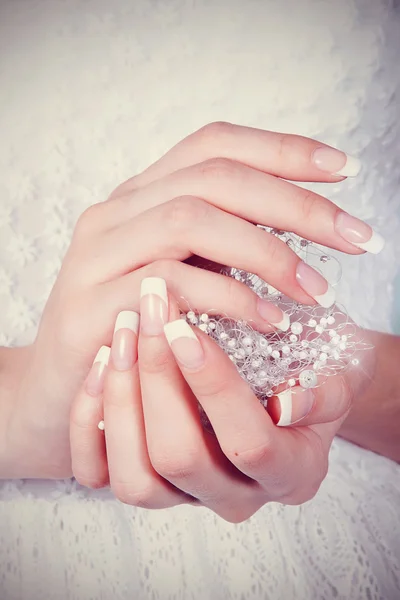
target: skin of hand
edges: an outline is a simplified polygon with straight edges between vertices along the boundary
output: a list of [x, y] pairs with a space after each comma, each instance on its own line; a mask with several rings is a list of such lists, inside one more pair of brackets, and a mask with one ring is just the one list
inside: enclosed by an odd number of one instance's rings
[[[109, 485], [117, 498], [127, 504], [148, 508], [164, 508], [184, 503], [197, 504], [207, 507], [229, 522], [240, 522], [247, 519], [266, 503], [272, 501], [288, 504], [299, 504], [312, 499], [327, 473], [329, 448], [349, 411], [353, 394], [359, 392], [362, 380], [351, 368], [342, 375], [330, 377], [320, 387], [305, 390], [299, 386], [285, 390], [268, 401], [268, 413], [242, 378], [228, 356], [205, 334], [180, 319], [177, 304], [161, 278], [143, 279], [140, 313], [124, 312], [117, 318], [111, 349], [103, 347], [73, 404], [71, 412], [71, 452], [74, 477], [83, 485], [94, 488]], [[374, 354], [359, 353], [363, 370], [371, 368]], [[198, 402], [208, 417], [213, 431], [202, 425]], [[98, 427], [99, 421], [105, 425], [105, 437]]]
[[139, 311], [141, 281], [147, 277], [163, 277], [183, 311], [189, 306], [200, 311], [214, 310], [247, 321], [263, 333], [285, 325], [285, 317], [280, 310], [260, 299], [244, 285], [230, 278], [181, 262], [194, 256], [252, 271], [289, 296], [305, 304], [333, 302], [332, 291], [323, 277], [306, 265], [280, 240], [257, 227], [257, 223], [295, 232], [311, 240], [353, 255], [362, 253], [374, 235], [370, 227], [339, 209], [327, 199], [288, 181], [314, 181], [335, 183], [354, 173], [354, 159], [339, 151], [313, 140], [298, 136], [268, 132], [224, 123], [212, 123], [187, 137], [147, 170], [118, 187], [107, 201], [90, 207], [78, 220], [69, 249], [44, 311], [34, 343], [19, 354], [18, 380], [13, 386], [12, 401], [5, 407], [0, 452], [3, 478], [59, 478], [72, 476], [69, 431], [70, 406], [88, 372], [99, 347], [111, 344], [115, 319], [121, 310]]

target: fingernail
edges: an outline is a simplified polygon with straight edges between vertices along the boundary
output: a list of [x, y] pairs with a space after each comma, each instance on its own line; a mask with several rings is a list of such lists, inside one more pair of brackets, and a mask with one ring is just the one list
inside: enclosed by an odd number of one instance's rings
[[287, 426], [297, 423], [306, 417], [310, 412], [314, 404], [314, 395], [311, 389], [304, 389], [299, 386], [292, 388], [290, 388], [276, 395], [280, 403], [280, 409], [281, 411], [279, 420], [277, 424], [279, 426]]
[[105, 374], [109, 359], [111, 349], [107, 346], [102, 346], [98, 352], [93, 362], [93, 364], [86, 380], [85, 385], [86, 392], [90, 395], [97, 396], [103, 391], [104, 380]]
[[335, 300], [335, 292], [331, 285], [326, 281], [324, 277], [311, 267], [303, 262], [299, 262], [296, 271], [296, 279], [305, 292], [315, 299], [315, 301], [323, 307], [328, 308], [334, 304]]
[[164, 331], [168, 342], [174, 355], [179, 363], [183, 366], [190, 369], [196, 369], [202, 366], [204, 362], [204, 353], [201, 345], [197, 337], [192, 329], [186, 321], [181, 319], [168, 323], [164, 327]]
[[141, 330], [145, 335], [154, 336], [162, 334], [164, 325], [168, 319], [168, 297], [165, 279], [160, 278], [150, 277], [142, 280], [141, 287], [140, 320]]
[[257, 310], [261, 317], [269, 323], [278, 329], [284, 331], [288, 331], [290, 324], [290, 320], [289, 315], [284, 312], [278, 307], [267, 301], [261, 298], [258, 298], [257, 303]]
[[361, 169], [361, 164], [360, 160], [334, 148], [326, 147], [322, 147], [315, 150], [312, 156], [312, 161], [316, 166], [319, 169], [334, 175], [346, 177], [354, 177], [358, 175]]
[[366, 251], [377, 255], [383, 248], [385, 244], [385, 240], [380, 234], [376, 232], [367, 224], [361, 220], [352, 216], [345, 212], [339, 212], [335, 221], [335, 229], [341, 237], [355, 246]]
[[137, 336], [139, 328], [139, 314], [133, 311], [122, 311], [117, 316], [111, 350], [112, 363], [115, 369], [119, 371], [125, 371], [131, 369], [136, 361], [137, 357]]

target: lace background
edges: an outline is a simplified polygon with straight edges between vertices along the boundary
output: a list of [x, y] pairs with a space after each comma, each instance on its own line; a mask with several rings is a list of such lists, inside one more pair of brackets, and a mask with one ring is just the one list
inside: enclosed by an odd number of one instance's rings
[[[357, 216], [367, 220], [387, 237], [387, 248], [380, 256], [341, 257], [344, 272], [338, 296], [359, 324], [390, 332], [397, 327], [393, 292], [399, 263], [400, 103], [400, 6], [398, 0], [230, 0], [137, 0], [2, 0], [0, 4], [0, 345], [24, 344], [32, 340], [44, 305], [69, 242], [76, 218], [90, 204], [103, 200], [118, 183], [147, 166], [181, 138], [209, 121], [221, 120], [313, 136], [361, 157], [364, 167], [361, 176], [336, 186], [312, 186]], [[4, 482], [0, 484], [0, 591], [1, 600], [180, 599], [400, 599], [400, 469], [396, 464], [339, 440], [333, 445], [330, 472], [315, 500], [300, 507], [266, 506], [245, 524], [229, 525], [202, 508], [180, 507], [160, 512], [147, 512], [117, 503], [105, 492], [91, 493], [68, 482]]]

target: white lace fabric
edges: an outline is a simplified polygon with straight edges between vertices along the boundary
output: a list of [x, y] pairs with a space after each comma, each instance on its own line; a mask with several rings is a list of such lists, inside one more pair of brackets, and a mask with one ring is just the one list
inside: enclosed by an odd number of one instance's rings
[[[281, 2], [277, 0], [224, 1], [164, 0], [140, 1], [72, 0], [3, 0], [0, 7], [0, 244], [0, 345], [25, 344], [33, 339], [41, 313], [67, 247], [78, 215], [90, 204], [103, 200], [116, 184], [149, 165], [178, 140], [209, 121], [222, 120], [315, 137], [361, 157], [365, 168], [357, 179], [331, 186], [310, 185], [382, 232], [388, 241], [381, 256], [341, 257], [343, 276], [338, 296], [358, 324], [390, 332], [394, 282], [398, 268], [400, 123], [399, 119], [400, 73], [398, 67], [400, 14], [397, 2], [385, 0], [308, 0]], [[93, 493], [70, 482], [0, 482], [0, 600], [74, 599], [293, 599], [394, 600], [400, 598], [400, 470], [397, 464], [337, 439], [331, 453], [330, 472], [315, 499], [299, 508], [268, 504], [246, 523], [231, 526], [203, 508], [179, 507], [166, 511], [146, 511], [119, 504], [105, 491]]]

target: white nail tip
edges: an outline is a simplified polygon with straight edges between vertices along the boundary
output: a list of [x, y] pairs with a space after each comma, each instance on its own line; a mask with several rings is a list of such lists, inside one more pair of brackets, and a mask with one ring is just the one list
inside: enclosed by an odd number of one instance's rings
[[103, 364], [108, 365], [110, 354], [111, 348], [107, 346], [102, 346], [99, 350], [93, 362], [93, 364], [97, 362], [99, 362]]
[[339, 176], [350, 177], [354, 177], [358, 175], [361, 169], [361, 161], [357, 158], [347, 155], [346, 163], [342, 169], [335, 174]]
[[149, 277], [142, 280], [141, 287], [141, 298], [148, 294], [158, 295], [166, 304], [168, 307], [168, 297], [166, 283], [164, 279], [155, 277]]
[[288, 314], [287, 313], [283, 313], [283, 319], [278, 323], [272, 323], [273, 326], [281, 330], [282, 331], [286, 331], [289, 329], [290, 325], [290, 318]]
[[280, 402], [281, 409], [281, 413], [280, 418], [277, 424], [279, 426], [287, 426], [291, 424], [292, 414], [292, 393], [291, 389], [287, 389], [279, 394], [277, 396]]
[[359, 243], [352, 242], [354, 246], [373, 254], [378, 254], [384, 248], [385, 244], [385, 239], [377, 232], [373, 231], [371, 238], [367, 242]]
[[169, 345], [175, 340], [179, 338], [185, 337], [197, 340], [197, 338], [194, 332], [187, 322], [181, 319], [168, 323], [164, 325], [164, 329], [165, 335]]
[[323, 307], [327, 308], [331, 307], [334, 303], [336, 298], [336, 294], [334, 289], [333, 288], [330, 284], [328, 284], [328, 288], [326, 292], [324, 294], [320, 295], [315, 295], [314, 298], [318, 304]]
[[115, 325], [114, 333], [121, 329], [129, 329], [137, 334], [139, 330], [139, 316], [137, 312], [131, 311], [123, 311], [118, 314]]

